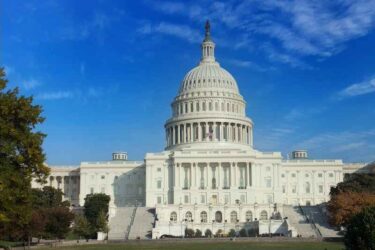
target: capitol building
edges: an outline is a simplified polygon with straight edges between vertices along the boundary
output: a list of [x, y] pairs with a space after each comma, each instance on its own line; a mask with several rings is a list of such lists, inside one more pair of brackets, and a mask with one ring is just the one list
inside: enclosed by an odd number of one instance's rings
[[165, 235], [179, 236], [184, 234], [186, 228], [200, 229], [203, 233], [209, 229], [213, 234], [219, 232], [225, 235], [230, 230], [255, 230], [258, 234], [271, 233], [293, 236], [299, 235], [310, 237], [317, 233], [318, 227], [320, 234], [335, 234], [334, 230], [315, 218], [316, 225], [299, 223], [312, 212], [324, 215], [325, 210], [323, 204], [329, 200], [330, 188], [335, 186], [351, 173], [365, 171], [364, 164], [345, 163], [341, 160], [324, 160], [310, 159], [306, 150], [295, 150], [287, 160], [278, 152], [259, 152], [253, 142], [254, 123], [251, 118], [246, 116], [246, 102], [241, 94], [235, 78], [226, 70], [221, 67], [215, 56], [215, 44], [211, 36], [209, 23], [207, 23], [201, 49], [201, 57], [199, 63], [185, 75], [181, 82], [176, 96], [171, 102], [171, 116], [165, 123], [165, 148], [162, 152], [147, 153], [143, 161], [128, 161], [126, 152], [114, 152], [110, 161], [96, 162], [83, 162], [78, 166], [51, 166], [51, 174], [46, 185], [51, 185], [64, 191], [64, 198], [70, 201], [73, 207], [78, 210], [83, 206], [87, 194], [104, 193], [111, 196], [109, 216], [109, 239], [145, 238], [146, 237], [159, 238]]

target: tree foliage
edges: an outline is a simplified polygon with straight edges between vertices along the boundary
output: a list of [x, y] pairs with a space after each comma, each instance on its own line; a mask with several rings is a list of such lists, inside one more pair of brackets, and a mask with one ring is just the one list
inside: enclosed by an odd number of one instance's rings
[[37, 189], [37, 188], [32, 189], [32, 197], [33, 207], [36, 208], [47, 208], [58, 207], [62, 206], [67, 207], [70, 205], [68, 201], [63, 201], [63, 192], [59, 189], [49, 186], [45, 186], [41, 189]]
[[194, 233], [195, 233], [193, 229], [187, 228], [185, 230], [185, 236], [186, 238], [190, 238], [194, 237]]
[[229, 237], [235, 237], [236, 235], [236, 231], [234, 229], [230, 229], [229, 233], [228, 234]]
[[206, 229], [205, 233], [205, 237], [212, 237], [212, 231], [210, 229]]
[[106, 215], [108, 214], [108, 210], [109, 206], [110, 196], [105, 194], [99, 193], [97, 194], [90, 194], [86, 196], [84, 206], [84, 214], [88, 221], [92, 227], [96, 232], [100, 231], [100, 225], [98, 225], [98, 220], [100, 213], [104, 213]]
[[99, 214], [96, 223], [97, 228], [96, 228], [98, 232], [108, 233], [109, 231], [108, 220], [107, 215], [102, 209]]
[[63, 239], [70, 230], [70, 226], [74, 218], [74, 214], [66, 207], [52, 207], [54, 208], [49, 208], [45, 210], [46, 216], [48, 219], [45, 227], [45, 231], [49, 237], [54, 238]]
[[347, 225], [348, 221], [350, 220], [352, 216], [360, 212], [363, 208], [368, 206], [375, 205], [375, 194], [350, 192], [344, 192], [346, 193], [341, 193], [337, 195], [333, 196], [328, 205], [328, 209], [330, 213], [330, 217], [329, 217], [331, 225], [343, 226]]
[[345, 234], [344, 241], [347, 249], [356, 250], [375, 250], [375, 206], [365, 208], [359, 213], [353, 216], [348, 223], [347, 230]]
[[89, 223], [86, 218], [85, 216], [80, 215], [76, 215], [75, 217], [73, 229], [73, 232], [79, 236], [83, 237], [87, 240], [89, 239], [92, 234], [92, 230]]
[[43, 133], [36, 131], [36, 127], [45, 120], [41, 115], [42, 110], [40, 106], [34, 105], [32, 97], [26, 97], [19, 94], [18, 88], [10, 89], [6, 89], [7, 84], [4, 69], [0, 67], [0, 234], [3, 238], [14, 239], [27, 238], [28, 226], [32, 218], [31, 180], [34, 178], [38, 181], [43, 182], [49, 173], [49, 168], [44, 165], [45, 157], [42, 150], [42, 143], [45, 136]]
[[346, 226], [351, 217], [360, 212], [364, 208], [373, 205], [375, 206], [375, 175], [371, 174], [352, 174], [348, 179], [343, 182], [338, 184], [337, 187], [331, 188], [331, 193], [330, 191], [331, 198], [327, 205], [329, 213], [329, 219], [331, 224], [337, 226]]
[[195, 237], [198, 238], [202, 237], [202, 231], [198, 229], [196, 229], [195, 233]]

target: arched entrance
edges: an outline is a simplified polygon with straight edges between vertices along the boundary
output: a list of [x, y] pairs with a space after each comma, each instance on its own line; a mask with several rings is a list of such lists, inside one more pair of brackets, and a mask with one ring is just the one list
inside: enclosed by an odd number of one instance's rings
[[215, 214], [215, 221], [219, 223], [223, 222], [222, 221], [222, 213], [219, 211], [218, 210]]

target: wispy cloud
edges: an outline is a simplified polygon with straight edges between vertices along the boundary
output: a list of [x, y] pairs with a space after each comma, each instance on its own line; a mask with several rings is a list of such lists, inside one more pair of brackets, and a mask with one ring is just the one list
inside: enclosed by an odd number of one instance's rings
[[240, 67], [252, 69], [256, 71], [263, 72], [271, 70], [274, 70], [274, 68], [266, 67], [261, 66], [254, 62], [246, 60], [233, 59], [229, 59], [228, 62], [229, 63], [235, 66]]
[[147, 23], [142, 26], [138, 29], [138, 32], [142, 34], [150, 34], [157, 33], [169, 35], [177, 37], [189, 41], [187, 42], [195, 43], [201, 40], [201, 34], [197, 31], [188, 26], [169, 23], [165, 22], [161, 22], [160, 24], [154, 25]]
[[308, 139], [302, 141], [295, 146], [299, 148], [303, 148], [317, 152], [325, 152], [322, 154], [333, 155], [336, 153], [343, 153], [349, 151], [352, 156], [349, 158], [354, 159], [360, 159], [370, 161], [371, 159], [374, 160], [375, 156], [373, 153], [375, 149], [375, 131], [373, 128], [372, 130], [360, 131], [352, 131], [334, 132], [319, 134], [312, 137]]
[[361, 82], [352, 84], [347, 87], [338, 93], [338, 97], [340, 98], [351, 97], [367, 94], [375, 92], [375, 78], [373, 78], [366, 81]]
[[[218, 29], [228, 32], [232, 30], [240, 31], [242, 38], [231, 37], [232, 40], [242, 40], [235, 48], [246, 48], [249, 43], [242, 37], [258, 37], [252, 40], [252, 46], [256, 46], [268, 54], [268, 60], [288, 64], [294, 67], [311, 68], [300, 59], [309, 56], [315, 56], [323, 58], [336, 54], [344, 48], [346, 42], [365, 35], [374, 28], [375, 16], [375, 0], [356, 0], [334, 1], [306, 0], [279, 1], [269, 0], [255, 0], [239, 2], [235, 1], [217, 2], [201, 2], [197, 5], [180, 2], [154, 2], [150, 6], [157, 10], [167, 14], [184, 16], [196, 22], [202, 23], [204, 19], [210, 19]], [[263, 46], [265, 36], [274, 46]]]
[[37, 94], [35, 98], [37, 99], [44, 100], [55, 100], [66, 99], [70, 99], [74, 97], [74, 93], [70, 91], [56, 91], [54, 92], [46, 92], [38, 94]]
[[7, 76], [11, 75], [14, 71], [13, 67], [6, 65], [4, 65], [4, 69], [6, 76]]
[[42, 85], [42, 83], [41, 82], [37, 80], [32, 78], [33, 79], [30, 79], [25, 81], [24, 80], [22, 84], [24, 88], [24, 89], [29, 90], [33, 89]]

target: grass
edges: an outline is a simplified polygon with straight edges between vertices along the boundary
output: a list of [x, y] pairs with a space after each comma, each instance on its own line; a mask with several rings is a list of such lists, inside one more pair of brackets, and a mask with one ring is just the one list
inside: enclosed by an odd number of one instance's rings
[[250, 250], [301, 250], [343, 250], [345, 246], [341, 243], [315, 242], [217, 242], [213, 241], [207, 242], [184, 242], [153, 241], [149, 242], [134, 242], [128, 243], [108, 244], [86, 245], [63, 247], [57, 249], [66, 250], [70, 249], [75, 250], [141, 250], [168, 250], [170, 249], [185, 250]]

